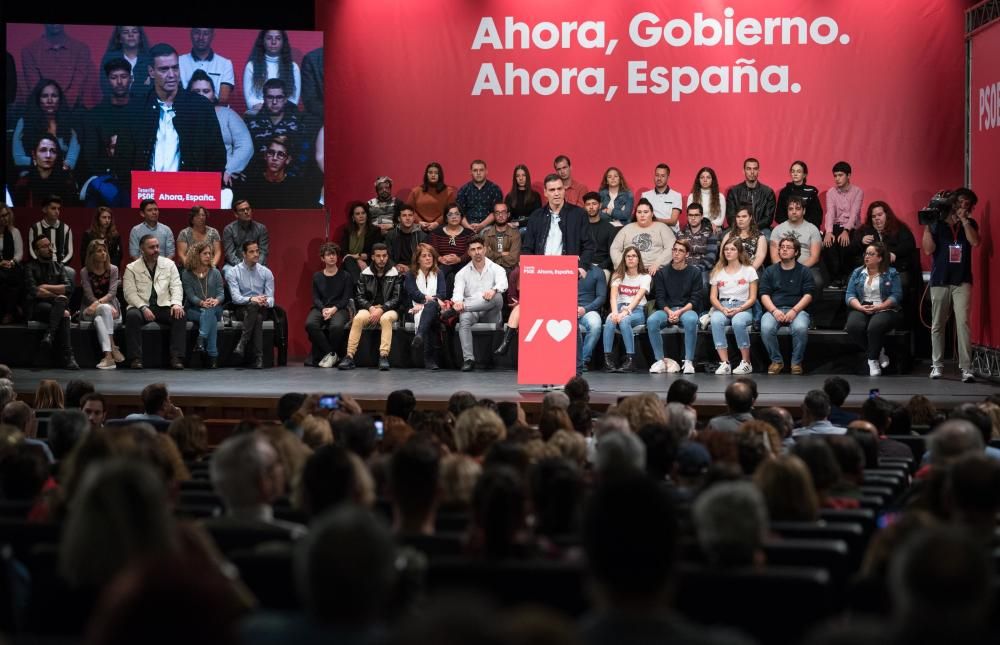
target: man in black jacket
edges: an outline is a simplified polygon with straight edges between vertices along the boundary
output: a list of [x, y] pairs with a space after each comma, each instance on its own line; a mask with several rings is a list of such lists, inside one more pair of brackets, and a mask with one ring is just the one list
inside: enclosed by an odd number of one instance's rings
[[[594, 250], [589, 221], [585, 212], [579, 207], [565, 202], [565, 189], [561, 178], [555, 173], [545, 176], [544, 188], [548, 204], [534, 212], [529, 218], [521, 249], [521, 255], [578, 255], [580, 279], [585, 278], [591, 264]], [[558, 235], [552, 235], [553, 230], [558, 230]]]
[[399, 211], [398, 224], [385, 235], [385, 243], [388, 248], [391, 262], [399, 273], [404, 274], [408, 271], [413, 259], [414, 252], [418, 244], [427, 240], [427, 235], [416, 223], [417, 217], [414, 208], [410, 205], [403, 205]]
[[149, 75], [154, 85], [145, 95], [133, 98], [124, 117], [115, 153], [119, 170], [116, 174], [125, 185], [130, 185], [131, 170], [219, 172], [221, 185], [221, 174], [225, 169], [226, 155], [220, 127], [212, 104], [203, 96], [190, 92], [182, 91], [177, 52], [171, 45], [161, 43], [150, 49]]
[[27, 301], [27, 319], [46, 323], [47, 327], [40, 346], [40, 353], [48, 353], [57, 339], [63, 345], [63, 365], [66, 369], [75, 370], [80, 369], [74, 357], [70, 341], [70, 321], [68, 308], [69, 298], [72, 293], [73, 285], [61, 264], [53, 259], [52, 244], [49, 238], [41, 236], [35, 238], [32, 244], [36, 259], [26, 265], [25, 274]]
[[348, 339], [347, 354], [338, 366], [342, 371], [356, 368], [354, 359], [364, 327], [379, 324], [381, 329], [379, 369], [385, 371], [390, 369], [388, 357], [392, 339], [393, 325], [398, 319], [402, 278], [396, 268], [390, 264], [387, 246], [383, 243], [377, 243], [372, 246], [372, 263], [362, 272], [357, 284], [354, 298], [358, 313], [354, 317]]
[[744, 162], [744, 169], [745, 181], [731, 187], [726, 193], [726, 217], [729, 227], [733, 227], [736, 213], [740, 204], [750, 204], [759, 231], [769, 239], [773, 220], [775, 216], [776, 200], [774, 190], [758, 181], [760, 166], [759, 161], [754, 158], [747, 158]]

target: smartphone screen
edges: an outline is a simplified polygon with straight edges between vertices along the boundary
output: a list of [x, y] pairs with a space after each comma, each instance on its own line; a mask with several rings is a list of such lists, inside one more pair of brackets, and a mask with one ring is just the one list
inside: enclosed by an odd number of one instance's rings
[[381, 440], [384, 435], [384, 424], [382, 420], [375, 420], [374, 423], [376, 431], [376, 435], [377, 439]]

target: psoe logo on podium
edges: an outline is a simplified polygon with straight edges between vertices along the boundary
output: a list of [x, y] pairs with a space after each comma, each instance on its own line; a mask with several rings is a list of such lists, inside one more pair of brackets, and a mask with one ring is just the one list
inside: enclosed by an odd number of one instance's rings
[[577, 302], [578, 260], [576, 256], [521, 256], [520, 261], [520, 277], [521, 335], [519, 340], [518, 383], [524, 385], [536, 385], [563, 384], [575, 375], [577, 348]]

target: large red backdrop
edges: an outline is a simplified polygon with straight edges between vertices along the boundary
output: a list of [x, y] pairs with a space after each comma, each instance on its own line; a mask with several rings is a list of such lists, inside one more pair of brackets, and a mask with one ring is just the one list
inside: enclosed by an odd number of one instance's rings
[[994, 24], [971, 37], [972, 70], [970, 90], [971, 94], [970, 135], [971, 186], [980, 199], [974, 215], [979, 224], [982, 242], [974, 258], [975, 289], [972, 316], [974, 341], [993, 347], [1000, 347], [1000, 298], [990, 297], [1000, 285], [1000, 275], [997, 270], [996, 260], [1000, 241], [1000, 226], [993, 220], [1000, 215], [1000, 108], [1000, 24]]

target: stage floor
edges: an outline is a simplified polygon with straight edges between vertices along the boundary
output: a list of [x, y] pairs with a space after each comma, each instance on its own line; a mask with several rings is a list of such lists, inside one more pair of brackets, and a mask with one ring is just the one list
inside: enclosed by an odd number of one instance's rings
[[[167, 383], [174, 397], [196, 397], [274, 399], [287, 392], [343, 392], [363, 401], [383, 400], [393, 389], [410, 388], [420, 401], [444, 401], [457, 390], [469, 390], [477, 396], [498, 400], [538, 401], [544, 394], [540, 387], [518, 386], [515, 371], [499, 370], [466, 373], [451, 371], [430, 372], [418, 369], [395, 369], [385, 372], [362, 367], [350, 372], [291, 366], [263, 370], [235, 369], [174, 371], [149, 369], [139, 372], [121, 369], [80, 371], [15, 369], [14, 375], [17, 392], [32, 393], [41, 379], [56, 379], [61, 385], [74, 378], [92, 381], [100, 392], [110, 395], [138, 395], [146, 384], [163, 381]], [[872, 378], [848, 375], [852, 391], [846, 407], [859, 407], [872, 388], [878, 388], [882, 397], [902, 402], [919, 393], [928, 397], [935, 405], [949, 407], [966, 402], [977, 402], [1000, 389], [996, 384], [981, 380], [973, 384], [963, 384], [956, 373], [948, 371], [944, 379], [931, 381], [921, 364], [913, 375]], [[591, 386], [591, 400], [598, 404], [612, 404], [621, 396], [650, 391], [663, 396], [676, 378], [690, 379], [699, 385], [698, 402], [707, 405], [724, 405], [724, 390], [734, 377], [700, 373], [694, 375], [612, 374], [588, 371], [585, 375]], [[821, 388], [829, 373], [794, 377], [788, 374], [770, 376], [766, 374], [752, 374], [759, 386], [758, 405], [799, 406], [807, 390]]]

